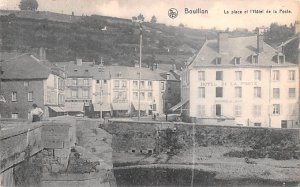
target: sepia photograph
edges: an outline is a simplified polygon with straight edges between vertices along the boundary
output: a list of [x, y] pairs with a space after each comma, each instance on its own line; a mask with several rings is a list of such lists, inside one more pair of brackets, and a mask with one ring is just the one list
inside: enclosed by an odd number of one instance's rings
[[171, 187], [176, 186], [195, 187], [300, 187], [300, 4], [300, 0], [210, 0], [151, 0], [0, 0], [0, 187], [120, 187], [143, 186]]

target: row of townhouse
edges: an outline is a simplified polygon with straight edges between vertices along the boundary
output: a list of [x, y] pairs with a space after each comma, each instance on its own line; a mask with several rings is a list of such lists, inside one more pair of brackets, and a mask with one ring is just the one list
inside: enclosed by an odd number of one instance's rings
[[[66, 88], [65, 111], [72, 115], [82, 111], [85, 112], [90, 109], [92, 109], [92, 116], [112, 116], [116, 117], [125, 116], [136, 116], [139, 108], [142, 115], [150, 115], [154, 113], [162, 114], [168, 112], [168, 109], [180, 100], [180, 80], [171, 72], [160, 70], [156, 68], [152, 70], [148, 68], [141, 68], [141, 76], [140, 89], [139, 86], [139, 67], [113, 66], [100, 66], [90, 62], [83, 62], [79, 59], [75, 62], [63, 63], [68, 77], [66, 81]], [[139, 102], [139, 92], [140, 94], [140, 105]]]
[[0, 93], [1, 98], [0, 105], [0, 118], [8, 118], [19, 119], [17, 118], [27, 119], [34, 103], [44, 110], [45, 116], [50, 117], [64, 114], [63, 113], [64, 97], [64, 81], [66, 76], [63, 70], [54, 65], [42, 60], [40, 60], [34, 56], [29, 54], [9, 53], [1, 52]]
[[257, 35], [244, 37], [231, 37], [226, 33], [219, 33], [217, 40], [207, 40], [193, 60], [183, 71], [182, 75], [181, 90], [181, 102], [170, 110], [180, 108], [184, 114], [194, 121], [204, 124], [211, 124], [272, 127], [284, 128], [299, 127], [299, 63], [290, 59], [285, 52], [290, 52], [281, 47], [276, 50], [263, 41], [263, 33], [259, 32]]
[[[137, 111], [140, 107], [141, 115], [149, 115], [153, 113], [166, 113], [170, 107], [177, 103], [180, 99], [180, 79], [172, 73], [167, 71], [157, 69], [141, 68], [141, 73], [140, 92], [138, 87], [139, 79], [139, 67], [111, 66], [104, 66], [101, 68], [93, 62], [83, 62], [79, 59], [74, 62], [58, 62], [59, 66], [44, 60], [40, 60], [34, 56], [29, 54], [18, 54], [1, 52], [0, 101], [0, 118], [18, 118], [27, 119], [34, 103], [44, 110], [44, 117], [52, 117], [65, 114], [74, 115], [84, 113], [91, 117], [110, 116], [122, 116], [137, 115]], [[138, 93], [140, 93], [140, 106], [138, 103]]]

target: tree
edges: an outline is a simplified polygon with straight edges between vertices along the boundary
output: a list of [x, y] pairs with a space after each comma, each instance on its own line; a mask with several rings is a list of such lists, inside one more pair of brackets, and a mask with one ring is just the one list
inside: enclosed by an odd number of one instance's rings
[[21, 0], [20, 4], [19, 5], [20, 10], [27, 10], [36, 11], [38, 7], [38, 2], [35, 0]]
[[138, 20], [143, 21], [145, 20], [145, 17], [140, 13], [137, 18]]
[[153, 15], [151, 18], [150, 22], [153, 24], [155, 24], [157, 22], [157, 18]]

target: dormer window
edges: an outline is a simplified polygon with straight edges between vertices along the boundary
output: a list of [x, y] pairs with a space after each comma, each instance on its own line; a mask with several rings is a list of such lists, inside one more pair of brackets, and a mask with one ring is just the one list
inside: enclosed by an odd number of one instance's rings
[[285, 62], [285, 56], [281, 53], [277, 55], [277, 60], [278, 64], [284, 64]]
[[87, 68], [85, 71], [86, 72], [88, 72]]
[[79, 70], [75, 69], [74, 68], [74, 72], [77, 72]]
[[216, 57], [215, 61], [216, 63], [216, 65], [220, 65], [221, 63], [221, 57]]
[[235, 60], [235, 65], [240, 65], [241, 61], [241, 57], [235, 57], [234, 62]]
[[258, 55], [257, 54], [253, 54], [252, 57], [252, 64], [258, 64]]
[[122, 73], [120, 72], [116, 75], [119, 77], [123, 76], [122, 75]]

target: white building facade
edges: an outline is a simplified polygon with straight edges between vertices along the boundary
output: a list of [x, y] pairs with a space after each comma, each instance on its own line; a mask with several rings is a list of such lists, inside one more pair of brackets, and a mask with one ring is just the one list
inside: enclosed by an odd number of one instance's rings
[[233, 38], [229, 38], [227, 33], [220, 33], [218, 40], [211, 40], [206, 42], [192, 63], [183, 71], [181, 88], [182, 98], [182, 104], [187, 103], [185, 109], [183, 106], [183, 112], [194, 119], [198, 122], [204, 124], [211, 124], [249, 126], [271, 127], [278, 128], [289, 128], [298, 127], [299, 95], [299, 72], [298, 65], [285, 61], [285, 56], [281, 52], [274, 49], [263, 41], [261, 35], [256, 36]]

